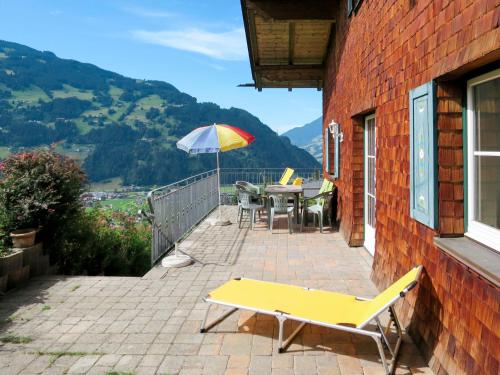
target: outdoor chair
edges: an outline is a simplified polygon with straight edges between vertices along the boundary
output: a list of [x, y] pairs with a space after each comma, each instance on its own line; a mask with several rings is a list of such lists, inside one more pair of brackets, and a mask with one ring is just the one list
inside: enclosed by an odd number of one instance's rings
[[[252, 203], [262, 204], [265, 206], [266, 197], [260, 193], [260, 187], [245, 181], [236, 181], [234, 185], [237, 193], [238, 189], [242, 189], [249, 192], [253, 194], [253, 195], [252, 199], [251, 197]], [[239, 199], [237, 195], [238, 207], [238, 219], [241, 212], [241, 205]], [[258, 211], [260, 218], [261, 212], [262, 211]]]
[[[422, 266], [415, 267], [373, 299], [283, 284], [240, 278], [229, 281], [212, 291], [204, 299], [209, 305], [202, 323], [200, 331], [204, 333], [237, 310], [242, 309], [276, 317], [279, 325], [278, 340], [278, 351], [282, 354], [306, 323], [370, 337], [375, 341], [386, 374], [391, 374], [394, 369], [402, 339], [403, 332], [394, 308], [395, 303], [406, 296], [417, 284], [422, 270]], [[207, 325], [207, 319], [212, 303], [232, 308], [219, 318]], [[302, 322], [284, 342], [283, 340], [284, 324], [287, 319]], [[393, 322], [395, 327], [397, 338], [395, 345], [391, 347], [387, 335], [391, 328]], [[388, 310], [390, 317], [388, 327], [384, 330], [380, 321], [380, 315]], [[391, 358], [387, 361], [384, 346], [388, 348]], [[370, 323], [375, 324], [375, 330], [367, 328]]]
[[[302, 210], [302, 214], [301, 225], [300, 229], [302, 232], [305, 221], [306, 222], [308, 213], [313, 213], [313, 225], [316, 226], [316, 217], [318, 217], [320, 232], [323, 233], [324, 214], [325, 208], [329, 206], [328, 204], [330, 200], [333, 195], [333, 190], [320, 193], [313, 197], [308, 198], [304, 198]], [[327, 215], [330, 226], [331, 224], [331, 220], [329, 215]]]
[[244, 189], [257, 195], [261, 193], [259, 187], [249, 182], [245, 181], [236, 181], [235, 184], [240, 186], [244, 188]]
[[279, 184], [282, 185], [287, 185], [294, 172], [294, 169], [290, 168], [286, 168], [281, 177], [279, 181]]
[[288, 224], [288, 228], [291, 235], [292, 232], [292, 224], [293, 226], [292, 215], [294, 210], [294, 206], [290, 207], [288, 204], [289, 195], [285, 194], [270, 194], [268, 197], [270, 206], [268, 216], [269, 224], [269, 228], [272, 232], [273, 228], [274, 215], [279, 214], [287, 214]]
[[257, 195], [244, 189], [237, 187], [238, 205], [239, 228], [241, 228], [244, 211], [249, 212], [251, 229], [254, 229], [254, 224], [256, 220], [255, 213], [258, 212], [260, 217], [260, 211], [264, 209], [264, 205], [260, 203], [260, 197]]
[[329, 191], [331, 191], [333, 188], [334, 187], [333, 182], [330, 181], [326, 179], [323, 179], [322, 187], [321, 185], [319, 192], [318, 190], [318, 194]]

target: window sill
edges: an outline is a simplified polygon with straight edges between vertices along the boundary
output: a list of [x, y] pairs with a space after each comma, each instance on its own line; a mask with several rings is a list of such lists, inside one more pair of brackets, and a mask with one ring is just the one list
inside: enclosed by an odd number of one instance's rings
[[485, 246], [466, 237], [452, 238], [448, 238], [434, 237], [434, 244], [439, 248], [448, 254], [476, 272], [484, 278], [491, 282], [498, 287], [500, 286], [500, 253], [497, 252]]

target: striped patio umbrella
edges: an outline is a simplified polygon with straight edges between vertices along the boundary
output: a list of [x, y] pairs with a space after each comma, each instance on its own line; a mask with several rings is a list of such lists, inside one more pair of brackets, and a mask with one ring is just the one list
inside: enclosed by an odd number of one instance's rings
[[220, 176], [219, 153], [248, 146], [251, 143], [255, 140], [254, 136], [236, 127], [224, 124], [214, 124], [213, 125], [200, 127], [192, 131], [177, 142], [177, 147], [191, 154], [206, 153], [217, 153], [217, 159], [218, 190], [219, 200], [219, 217], [218, 224], [227, 224], [230, 222], [222, 222], [220, 206], [221, 201], [220, 190]]

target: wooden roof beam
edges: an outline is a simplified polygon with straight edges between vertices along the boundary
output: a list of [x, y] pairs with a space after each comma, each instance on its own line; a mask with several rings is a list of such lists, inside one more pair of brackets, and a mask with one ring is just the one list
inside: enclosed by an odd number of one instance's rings
[[252, 11], [266, 19], [281, 20], [328, 20], [334, 22], [335, 18], [335, 4], [333, 0], [244, 0], [249, 11]]
[[279, 66], [256, 66], [255, 69], [256, 76], [259, 76], [260, 84], [256, 86], [265, 86], [265, 81], [283, 82], [296, 81], [322, 81], [323, 79], [324, 69], [322, 65], [297, 66], [285, 65]]
[[294, 52], [295, 44], [295, 23], [290, 21], [289, 26], [289, 54], [288, 59], [289, 65], [293, 65]]

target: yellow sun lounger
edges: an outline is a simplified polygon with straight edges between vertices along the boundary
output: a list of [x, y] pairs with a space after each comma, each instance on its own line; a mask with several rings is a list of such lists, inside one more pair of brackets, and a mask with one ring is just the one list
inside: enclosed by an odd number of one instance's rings
[[[229, 281], [211, 292], [204, 300], [210, 304], [201, 326], [201, 333], [205, 332], [239, 309], [275, 316], [279, 324], [278, 344], [279, 352], [283, 352], [306, 323], [327, 327], [371, 337], [376, 342], [385, 371], [389, 374], [393, 371], [402, 338], [402, 329], [393, 307], [397, 300], [404, 297], [408, 292], [416, 286], [423, 266], [417, 266], [373, 299], [369, 299], [338, 293], [318, 290], [291, 285], [240, 278]], [[380, 315], [389, 309], [391, 320], [395, 325], [398, 338], [394, 348], [390, 346], [386, 334], [390, 327], [391, 321], [385, 334], [379, 319]], [[211, 323], [207, 324], [207, 319], [211, 304], [217, 304], [233, 308]], [[283, 341], [283, 330], [284, 322], [288, 319], [302, 322], [284, 343]], [[364, 328], [371, 322], [375, 323], [378, 328], [378, 332]], [[384, 350], [385, 345], [391, 354], [391, 361], [387, 362]]]
[[279, 181], [279, 184], [282, 185], [287, 185], [294, 172], [294, 169], [290, 168], [286, 168], [281, 177]]

